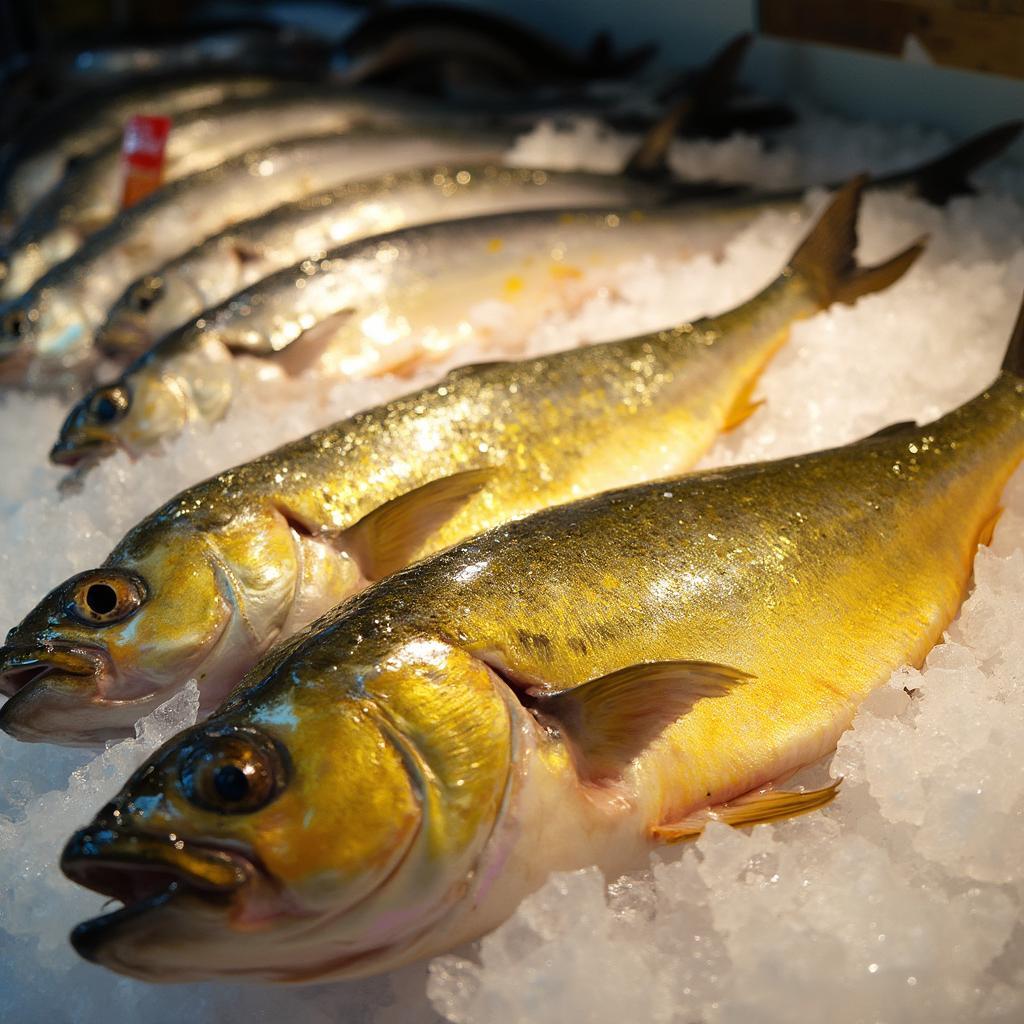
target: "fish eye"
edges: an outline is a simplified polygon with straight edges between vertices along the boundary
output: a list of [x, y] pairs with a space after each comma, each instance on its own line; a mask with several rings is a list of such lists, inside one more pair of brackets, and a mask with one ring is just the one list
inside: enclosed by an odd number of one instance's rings
[[130, 297], [130, 304], [135, 311], [145, 313], [150, 310], [163, 291], [163, 280], [157, 276], [147, 276], [133, 290]]
[[268, 737], [251, 729], [227, 729], [221, 731], [202, 734], [186, 753], [179, 772], [181, 784], [186, 797], [198, 807], [221, 814], [236, 813], [251, 813], [263, 807], [278, 795], [286, 781], [286, 762], [282, 748]]
[[3, 316], [3, 333], [11, 337], [21, 338], [25, 332], [27, 324], [27, 317], [23, 310], [18, 309], [10, 311]]
[[121, 385], [115, 385], [97, 390], [89, 401], [89, 411], [93, 420], [101, 424], [108, 424], [122, 418], [127, 412], [130, 406], [130, 394], [127, 388]]
[[125, 574], [90, 573], [79, 581], [73, 590], [70, 605], [71, 614], [82, 623], [89, 625], [106, 625], [122, 621], [135, 612], [146, 598], [145, 588], [138, 578]]

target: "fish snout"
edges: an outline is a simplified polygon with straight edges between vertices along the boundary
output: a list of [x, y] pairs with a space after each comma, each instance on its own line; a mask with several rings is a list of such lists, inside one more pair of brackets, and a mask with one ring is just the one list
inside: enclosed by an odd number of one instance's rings
[[145, 318], [139, 314], [124, 310], [114, 314], [96, 331], [95, 340], [98, 348], [106, 355], [121, 358], [135, 354], [149, 348], [156, 340], [149, 329]]
[[185, 913], [185, 925], [191, 919], [194, 928], [196, 911], [217, 914], [230, 907], [233, 899], [258, 873], [252, 861], [240, 852], [207, 847], [173, 833], [155, 834], [132, 830], [129, 814], [115, 804], [105, 806], [93, 823], [75, 833], [66, 845], [60, 860], [61, 871], [73, 882], [124, 904], [121, 908], [78, 924], [70, 935], [75, 951], [90, 961], [124, 969], [125, 948], [141, 930], [143, 934], [156, 923], [148, 920], [152, 914]]
[[9, 698], [0, 709], [0, 729], [17, 739], [28, 742], [53, 742], [74, 745], [93, 745], [108, 739], [130, 735], [135, 721], [142, 713], [131, 701], [122, 709], [119, 702], [110, 702], [100, 695], [101, 687], [112, 671], [105, 651], [83, 645], [8, 645], [0, 649], [0, 692]]

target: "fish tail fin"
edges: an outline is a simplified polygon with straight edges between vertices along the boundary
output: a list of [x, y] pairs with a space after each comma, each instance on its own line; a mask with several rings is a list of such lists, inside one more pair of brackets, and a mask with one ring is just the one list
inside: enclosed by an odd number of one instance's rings
[[867, 175], [860, 175], [849, 182], [838, 191], [790, 260], [788, 269], [808, 282], [822, 309], [837, 301], [852, 305], [860, 296], [884, 289], [901, 277], [917, 259], [924, 247], [923, 238], [887, 261], [870, 267], [859, 267], [854, 257], [857, 241], [856, 223], [863, 189], [867, 181]]
[[[1024, 127], [1024, 122], [1017, 120], [1000, 125], [972, 137], [941, 156], [905, 173], [892, 176], [892, 183], [908, 183], [918, 197], [936, 205], [943, 205], [955, 196], [971, 194], [975, 191], [969, 180], [970, 174], [979, 167], [998, 156], [1016, 140]], [[885, 187], [885, 178], [878, 180], [878, 185]]]
[[1024, 303], [1023, 301], [1005, 354], [1001, 369], [1005, 372], [1024, 379]]
[[667, 159], [669, 148], [679, 129], [692, 121], [699, 122], [709, 110], [721, 106], [724, 98], [733, 94], [740, 65], [753, 39], [749, 32], [733, 38], [697, 75], [678, 77], [666, 91], [667, 96], [678, 95], [677, 99], [654, 125], [647, 132], [623, 169], [625, 176], [646, 180], [669, 178], [670, 174]]

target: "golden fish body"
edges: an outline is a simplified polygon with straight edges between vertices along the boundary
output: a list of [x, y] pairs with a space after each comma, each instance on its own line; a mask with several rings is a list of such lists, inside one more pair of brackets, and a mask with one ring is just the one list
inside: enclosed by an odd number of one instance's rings
[[188, 489], [130, 531], [101, 568], [75, 576], [45, 598], [9, 635], [0, 657], [0, 683], [13, 698], [0, 710], [0, 726], [21, 738], [83, 742], [126, 732], [144, 712], [195, 677], [201, 689], [203, 711], [212, 709], [263, 651], [365, 585], [455, 542], [525, 514], [613, 486], [663, 475], [693, 465], [719, 432], [750, 412], [749, 390], [794, 321], [831, 302], [883, 287], [900, 276], [920, 251], [915, 246], [876, 268], [858, 268], [852, 263], [859, 184], [842, 190], [776, 281], [753, 299], [729, 313], [652, 334], [511, 364], [458, 368], [434, 386], [362, 413]]
[[[974, 551], [991, 531], [1003, 484], [1024, 455], [1024, 381], [1006, 373], [984, 394], [929, 426], [909, 426], [832, 451], [640, 485], [538, 513], [446, 550], [370, 588], [270, 654], [209, 720], [167, 743], [64, 853], [69, 876], [111, 896], [133, 891], [117, 881], [158, 866], [179, 880], [176, 889], [80, 926], [72, 938], [81, 953], [116, 970], [152, 980], [236, 976], [293, 981], [371, 973], [450, 948], [496, 924], [551, 871], [597, 863], [612, 873], [642, 862], [652, 845], [697, 834], [710, 814], [735, 823], [762, 821], [822, 805], [833, 793], [758, 793], [831, 749], [862, 699], [900, 665], [920, 662], [957, 610], [969, 581]], [[207, 860], [227, 850], [234, 860], [217, 875]]]

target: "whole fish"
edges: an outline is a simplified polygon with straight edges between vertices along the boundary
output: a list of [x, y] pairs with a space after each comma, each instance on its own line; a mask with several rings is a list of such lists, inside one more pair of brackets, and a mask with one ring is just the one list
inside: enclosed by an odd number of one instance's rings
[[920, 664], [955, 614], [967, 589], [976, 548], [990, 537], [1004, 483], [1024, 456], [1024, 317], [1002, 374], [981, 395], [925, 427], [910, 424], [832, 451], [646, 484], [545, 511], [459, 545], [386, 580], [315, 623], [256, 665], [218, 713], [163, 745], [65, 849], [61, 864], [68, 877], [125, 905], [75, 928], [71, 940], [81, 955], [119, 972], [157, 982], [217, 978], [294, 982], [372, 974], [452, 948], [496, 926], [552, 872], [597, 864], [611, 877], [645, 864], [657, 844], [693, 838], [713, 819], [738, 826], [773, 821], [828, 804], [838, 784], [807, 792], [775, 788], [797, 769], [831, 751], [862, 700], [902, 664]]
[[36, 387], [59, 386], [87, 375], [97, 358], [92, 336], [124, 288], [139, 275], [159, 268], [167, 259], [185, 251], [223, 227], [348, 178], [384, 172], [398, 166], [436, 160], [498, 160], [512, 138], [504, 133], [446, 131], [435, 127], [394, 132], [366, 128], [349, 133], [317, 136], [263, 147], [167, 185], [118, 216], [111, 224], [92, 235], [72, 257], [48, 271], [23, 296], [0, 307], [0, 377], [9, 383], [27, 383]]
[[[212, 167], [253, 148], [280, 141], [329, 132], [345, 133], [356, 127], [408, 128], [424, 110], [411, 101], [388, 99], [355, 91], [282, 89], [253, 98], [235, 99], [184, 113], [175, 120], [166, 145], [163, 181], [172, 182]], [[75, 252], [87, 237], [112, 220], [120, 208], [122, 181], [120, 139], [77, 161], [68, 169], [57, 186], [36, 203], [17, 228], [7, 245], [0, 297], [9, 298], [19, 295], [47, 270]]]
[[564, 171], [485, 164], [458, 166], [435, 165], [396, 171], [376, 178], [350, 182], [276, 208], [259, 217], [234, 224], [149, 274], [132, 282], [111, 309], [95, 339], [102, 349], [113, 353], [145, 349], [176, 328], [274, 272], [348, 242], [416, 224], [502, 211], [626, 203], [651, 204], [671, 195], [671, 186], [634, 180], [623, 175]]
[[551, 504], [689, 467], [719, 433], [751, 412], [750, 392], [763, 366], [787, 338], [790, 325], [836, 300], [847, 301], [896, 281], [920, 251], [914, 246], [878, 267], [858, 269], [852, 258], [860, 181], [841, 191], [777, 279], [757, 296], [728, 313], [651, 334], [511, 364], [457, 368], [438, 384], [357, 415], [186, 490], [131, 530], [101, 567], [78, 574], [56, 588], [10, 633], [0, 655], [0, 688], [12, 697], [0, 710], [0, 727], [20, 738], [83, 744], [129, 733], [136, 719], [195, 677], [199, 681], [204, 712], [213, 708], [261, 653], [366, 584], [469, 535]]
[[[158, 272], [133, 283], [112, 312], [102, 335], [107, 351], [136, 344], [187, 309], [197, 307], [196, 318], [156, 344], [112, 382], [96, 387], [73, 407], [50, 454], [54, 462], [71, 465], [120, 449], [137, 456], [193, 421], [220, 419], [241, 385], [230, 352], [287, 358], [290, 340], [299, 339], [295, 354], [330, 345], [335, 371], [380, 373], [429, 352], [473, 340], [471, 305], [501, 298], [522, 336], [548, 304], [577, 298], [584, 283], [572, 275], [585, 267], [593, 278], [595, 258], [603, 260], [604, 274], [641, 251], [676, 252], [713, 248], [763, 211], [799, 210], [803, 194], [707, 198], [645, 213], [641, 222], [619, 210], [583, 217], [560, 213], [475, 220], [414, 230], [347, 247], [318, 262], [308, 261], [249, 286], [270, 259], [285, 258], [290, 232], [295, 246], [314, 252], [335, 231], [349, 232], [368, 213], [392, 216], [392, 205], [416, 207], [416, 220], [438, 204], [464, 214], [479, 200], [490, 201], [497, 173], [503, 204], [506, 190], [539, 207], [570, 191], [576, 203], [617, 186], [606, 178], [543, 171], [539, 182], [527, 172], [465, 169], [438, 179], [419, 171], [352, 186], [344, 192], [367, 190], [366, 198], [329, 203], [320, 216], [317, 197], [225, 232]], [[966, 188], [969, 170], [1003, 150], [1020, 132], [1019, 122], [995, 128], [924, 164], [872, 182], [870, 189], [899, 189], [940, 203]], [[562, 253], [561, 262], [545, 264], [534, 256], [543, 251]], [[241, 276], [248, 286], [232, 295], [228, 288]], [[647, 154], [645, 166], [661, 154]]]
[[137, 113], [175, 117], [186, 111], [212, 106], [231, 98], [251, 98], [271, 92], [280, 87], [280, 80], [274, 77], [213, 74], [206, 71], [194, 76], [177, 76], [171, 81], [161, 79], [86, 91], [76, 96], [54, 101], [41, 111], [8, 145], [0, 158], [0, 215], [10, 228], [61, 178], [69, 162], [85, 156], [120, 138], [128, 118]]

